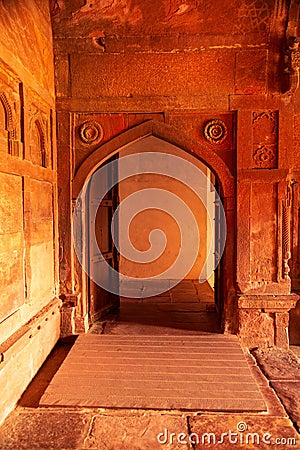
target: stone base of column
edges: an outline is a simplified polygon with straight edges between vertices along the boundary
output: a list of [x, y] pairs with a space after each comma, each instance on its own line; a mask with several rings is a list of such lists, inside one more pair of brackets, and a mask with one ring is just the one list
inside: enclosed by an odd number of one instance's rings
[[244, 294], [239, 296], [238, 300], [239, 318], [239, 330], [238, 334], [244, 345], [251, 349], [256, 348], [279, 347], [277, 348], [288, 349], [289, 345], [288, 329], [289, 319], [289, 310], [295, 307], [297, 301], [300, 297], [295, 294], [265, 295], [254, 295]]

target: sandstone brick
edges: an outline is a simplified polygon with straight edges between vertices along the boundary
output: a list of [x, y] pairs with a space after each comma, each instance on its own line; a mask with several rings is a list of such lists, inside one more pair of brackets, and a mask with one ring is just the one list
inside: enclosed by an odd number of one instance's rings
[[23, 230], [23, 220], [22, 191], [22, 181], [21, 177], [3, 173], [0, 172], [0, 183], [1, 187], [0, 206], [0, 234], [17, 232]]
[[[10, 3], [8, 6], [1, 2], [0, 7], [0, 40], [16, 59], [20, 58], [22, 65], [32, 74], [39, 85], [49, 90], [52, 96], [54, 93], [53, 71], [52, 54], [52, 46], [50, 37], [51, 33], [51, 26], [47, 9], [42, 6], [38, 7], [36, 3], [33, 4], [30, 0], [20, 4]], [[19, 30], [23, 29], [23, 36], [22, 43], [19, 37]], [[13, 65], [17, 65], [16, 61], [12, 59]], [[35, 26], [38, 22], [39, 26]]]
[[266, 75], [266, 61], [267, 55], [266, 50], [237, 51], [236, 58], [236, 70], [235, 93], [240, 94], [262, 94], [266, 92], [266, 84], [267, 80]]
[[296, 426], [298, 431], [300, 432], [300, 402], [299, 397], [300, 385], [300, 381], [296, 381], [292, 382], [272, 382], [272, 386], [275, 388], [276, 392], [283, 404], [285, 408], [288, 412], [293, 422]]
[[38, 245], [33, 245], [30, 249], [30, 259], [31, 277], [29, 285], [30, 293], [30, 301], [36, 301], [41, 302], [45, 294], [50, 295], [49, 300], [54, 297], [54, 259], [53, 242], [49, 241]]
[[[107, 445], [112, 449], [117, 450], [121, 448], [125, 450], [138, 450], [142, 448], [157, 449], [182, 449], [184, 450], [192, 448], [189, 444], [181, 444], [175, 441], [170, 443], [168, 439], [166, 441], [164, 433], [166, 429], [178, 434], [183, 433], [188, 434], [187, 423], [184, 418], [176, 416], [171, 417], [166, 415], [146, 416], [141, 415], [134, 417], [127, 416], [120, 413], [112, 416], [103, 414], [96, 417], [93, 426], [93, 431], [87, 440], [87, 448], [94, 449], [101, 449]], [[157, 436], [162, 432], [163, 436]], [[160, 443], [157, 438], [161, 439]]]
[[7, 450], [23, 449], [38, 450], [44, 449], [53, 444], [56, 449], [70, 449], [83, 448], [84, 442], [84, 438], [91, 420], [90, 415], [85, 413], [80, 413], [68, 411], [63, 414], [54, 411], [48, 412], [42, 411], [36, 415], [25, 410], [13, 413], [7, 421], [0, 432], [0, 449]]
[[[294, 439], [294, 445], [298, 443], [299, 436], [293, 427], [291, 421], [285, 418], [277, 417], [256, 417], [249, 415], [240, 416], [236, 415], [225, 416], [219, 415], [217, 423], [213, 417], [205, 416], [190, 419], [191, 427], [191, 432], [196, 434], [192, 437], [199, 437], [199, 442], [195, 441], [197, 450], [204, 448], [211, 450], [230, 450], [236, 446], [238, 447], [237, 443], [243, 442], [242, 447], [253, 449], [257, 448], [259, 443], [259, 448], [265, 450], [271, 447], [273, 442], [275, 443], [275, 439], [285, 439], [290, 438]], [[232, 436], [231, 443], [228, 434], [231, 430]], [[228, 433], [221, 438], [222, 433]], [[212, 433], [209, 437], [206, 433]], [[263, 439], [265, 436], [265, 442]], [[285, 444], [283, 443], [283, 449]]]
[[10, 313], [14, 311], [23, 304], [25, 295], [24, 274], [23, 260], [24, 256], [23, 249], [20, 249], [0, 254], [0, 299], [1, 309], [0, 316], [2, 320]]
[[[1, 388], [0, 411], [0, 423], [15, 406], [18, 400], [50, 352], [57, 341], [59, 336], [59, 301], [54, 301], [51, 307], [37, 318], [37, 320], [32, 322], [17, 339], [15, 343], [8, 347], [7, 352], [10, 353], [9, 358], [4, 351], [4, 360], [1, 364], [0, 377]], [[2, 439], [1, 445], [3, 445], [4, 436]]]
[[29, 204], [31, 220], [35, 221], [39, 221], [52, 220], [53, 216], [53, 196], [52, 198], [53, 189], [52, 185], [49, 183], [36, 180], [31, 180], [30, 185], [30, 204]]
[[148, 96], [169, 96], [176, 95], [183, 90], [190, 96], [202, 93], [202, 86], [206, 85], [205, 92], [219, 95], [223, 93], [233, 93], [234, 79], [234, 53], [230, 50], [225, 51], [211, 50], [206, 52], [188, 55], [174, 54], [158, 54], [126, 55], [96, 55], [74, 54], [70, 59], [72, 82], [72, 96], [80, 98], [119, 96], [123, 97]]

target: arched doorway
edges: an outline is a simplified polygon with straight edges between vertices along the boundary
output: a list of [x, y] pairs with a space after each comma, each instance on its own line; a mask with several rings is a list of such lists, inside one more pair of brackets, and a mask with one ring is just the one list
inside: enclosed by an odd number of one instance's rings
[[[215, 154], [167, 126], [153, 121], [149, 121], [126, 132], [96, 150], [83, 163], [76, 174], [73, 185], [74, 200], [77, 198], [82, 188], [90, 190], [90, 181], [97, 172], [110, 163], [112, 158], [116, 159], [116, 155], [122, 156], [145, 152], [151, 147], [151, 151], [180, 154], [187, 161], [193, 161], [217, 187], [220, 195], [220, 203], [214, 199], [210, 202], [214, 209], [213, 216], [213, 223], [218, 223], [217, 212], [221, 202], [224, 206], [228, 230], [226, 247], [221, 265], [216, 264], [216, 269], [211, 277], [210, 282], [216, 293], [215, 298], [220, 317], [224, 330], [234, 332], [236, 320], [235, 297], [233, 281], [234, 277], [233, 270], [234, 264], [232, 259], [233, 255], [234, 218], [235, 212], [233, 208], [234, 189], [233, 180], [227, 168], [221, 159]], [[104, 295], [101, 288], [96, 295], [102, 296], [102, 301], [97, 301], [101, 306], [100, 311], [91, 310], [91, 291], [97, 292], [97, 288], [93, 287], [93, 276], [89, 278], [82, 272], [83, 284], [87, 287], [81, 298], [81, 309], [89, 314], [91, 323], [109, 309], [118, 305], [118, 301], [107, 300], [103, 302]], [[113, 199], [117, 195], [111, 191], [103, 201], [98, 212], [98, 220], [102, 221], [102, 235], [104, 226], [108, 226], [113, 211], [117, 206]], [[119, 183], [118, 197], [126, 197], [134, 184], [132, 180], [125, 186]], [[137, 269], [121, 256], [119, 260], [119, 265], [132, 275], [132, 271]], [[90, 225], [86, 223], [88, 205], [84, 204], [80, 212], [84, 217], [85, 224], [80, 232], [90, 232]], [[110, 266], [117, 265], [113, 256], [115, 250], [111, 243], [107, 241], [105, 245], [111, 259]], [[218, 243], [221, 237], [219, 226], [210, 229], [210, 233], [214, 233], [217, 239], [213, 242]], [[90, 259], [91, 247], [83, 249], [83, 259]], [[214, 248], [212, 252], [215, 259], [219, 257], [218, 248]], [[203, 267], [203, 251], [200, 258], [195, 259], [199, 269], [200, 259]], [[95, 271], [95, 267], [89, 260], [85, 266]], [[148, 188], [151, 184], [159, 183], [156, 177], [156, 181], [148, 181]], [[123, 280], [118, 278], [119, 286], [124, 286]], [[105, 233], [108, 239], [109, 233], [106, 229]], [[118, 292], [113, 292], [115, 299]], [[141, 181], [136, 178], [135, 183]], [[190, 270], [196, 270], [194, 266]], [[120, 242], [121, 248], [124, 243]], [[76, 238], [80, 241], [80, 236]]]

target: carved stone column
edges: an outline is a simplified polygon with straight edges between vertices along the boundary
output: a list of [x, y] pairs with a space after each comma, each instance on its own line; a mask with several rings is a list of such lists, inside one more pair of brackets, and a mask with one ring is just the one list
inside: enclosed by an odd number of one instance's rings
[[286, 280], [291, 280], [289, 275], [290, 269], [288, 263], [291, 257], [291, 232], [290, 228], [291, 220], [291, 188], [289, 184], [287, 187], [287, 193], [286, 198], [283, 202], [282, 209], [282, 249], [283, 269], [283, 273], [282, 277]]

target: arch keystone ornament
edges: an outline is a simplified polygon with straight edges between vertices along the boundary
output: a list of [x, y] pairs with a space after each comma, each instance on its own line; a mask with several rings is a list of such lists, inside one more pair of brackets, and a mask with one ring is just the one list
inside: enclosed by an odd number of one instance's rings
[[79, 130], [79, 135], [82, 142], [89, 145], [94, 144], [92, 145], [98, 144], [102, 141], [103, 137], [103, 129], [99, 123], [97, 121], [89, 120], [80, 125]]
[[206, 140], [213, 144], [219, 144], [223, 142], [226, 138], [228, 134], [228, 130], [226, 125], [225, 122], [220, 119], [212, 119], [205, 124], [203, 132], [204, 132], [204, 136]]

